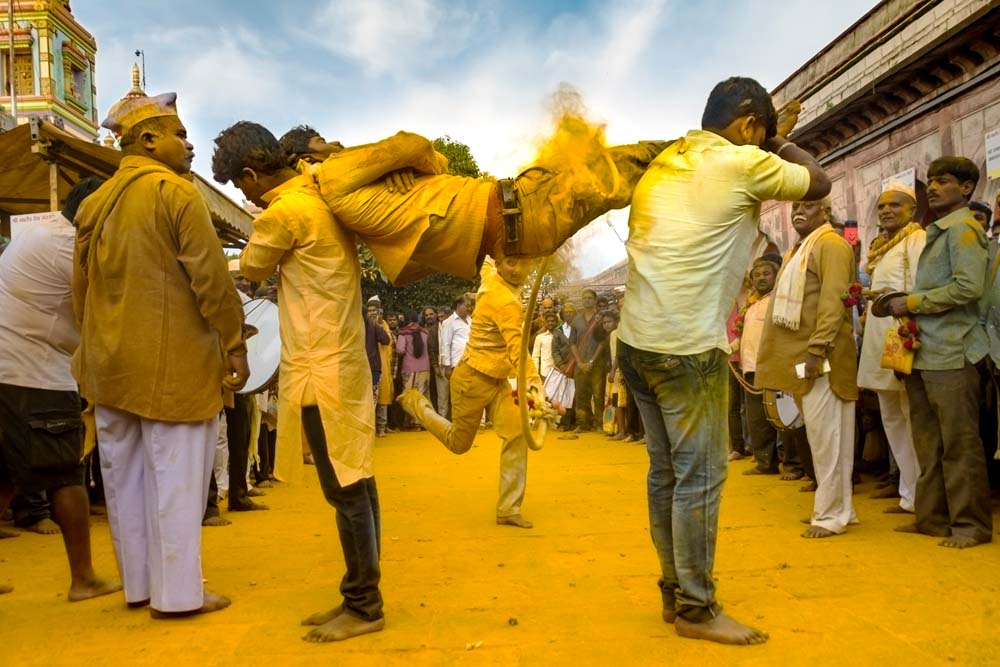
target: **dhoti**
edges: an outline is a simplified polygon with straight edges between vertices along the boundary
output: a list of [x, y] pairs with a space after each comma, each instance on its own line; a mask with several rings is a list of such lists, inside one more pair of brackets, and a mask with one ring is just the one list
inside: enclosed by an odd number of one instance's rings
[[166, 612], [193, 611], [203, 606], [204, 596], [201, 562], [201, 523], [207, 500], [219, 425], [217, 416], [203, 422], [185, 423], [157, 421], [99, 405], [96, 409], [96, 421], [109, 522], [127, 603], [149, 600], [153, 609]]

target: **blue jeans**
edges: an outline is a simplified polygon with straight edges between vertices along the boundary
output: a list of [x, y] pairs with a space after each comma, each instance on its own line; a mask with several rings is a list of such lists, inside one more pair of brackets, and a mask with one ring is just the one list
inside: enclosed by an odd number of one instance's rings
[[659, 583], [665, 608], [692, 622], [704, 622], [719, 614], [722, 609], [715, 600], [715, 586], [712, 576], [718, 531], [718, 520], [721, 491], [727, 475], [728, 423], [728, 372], [725, 353], [718, 349], [690, 356], [670, 355], [635, 349], [619, 340], [618, 357], [621, 370], [636, 400], [646, 432], [646, 444], [650, 460], [647, 485], [651, 535], [660, 561], [662, 574]]

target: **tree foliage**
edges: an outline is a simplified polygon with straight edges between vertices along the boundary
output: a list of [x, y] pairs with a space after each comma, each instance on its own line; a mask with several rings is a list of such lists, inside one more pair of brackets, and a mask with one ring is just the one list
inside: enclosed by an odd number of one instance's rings
[[470, 149], [467, 145], [452, 139], [449, 135], [445, 135], [432, 141], [434, 149], [449, 159], [449, 173], [473, 178], [480, 177], [482, 173]]

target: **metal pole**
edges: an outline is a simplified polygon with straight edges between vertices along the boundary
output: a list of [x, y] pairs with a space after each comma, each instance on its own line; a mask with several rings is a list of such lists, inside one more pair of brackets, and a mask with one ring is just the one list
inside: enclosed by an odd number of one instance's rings
[[8, 26], [9, 48], [8, 52], [9, 62], [9, 74], [10, 106], [11, 114], [13, 118], [16, 126], [17, 114], [15, 80], [14, 49], [15, 49], [14, 26], [14, 4], [15, 0], [9, 0], [8, 7]]
[[58, 166], [54, 160], [49, 162], [49, 175], [50, 197], [50, 211], [57, 211], [60, 209], [59, 202], [58, 181], [59, 177]]

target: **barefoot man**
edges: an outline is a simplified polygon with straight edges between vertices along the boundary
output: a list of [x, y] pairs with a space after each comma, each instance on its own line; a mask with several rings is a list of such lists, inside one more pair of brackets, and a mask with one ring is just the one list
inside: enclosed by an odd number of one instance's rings
[[[0, 383], [0, 515], [5, 511], [16, 490], [30, 494], [47, 491], [55, 520], [61, 529], [72, 578], [67, 600], [75, 602], [121, 590], [121, 585], [98, 578], [92, 567], [88, 495], [84, 485], [83, 438], [80, 398], [70, 368], [72, 354], [79, 343], [79, 331], [73, 314], [71, 281], [75, 232], [71, 223], [82, 200], [100, 186], [101, 181], [93, 177], [76, 184], [68, 195], [61, 216], [32, 223], [19, 231], [0, 259]], [[0, 531], [0, 537], [17, 536]]]
[[768, 634], [744, 625], [724, 614], [715, 597], [713, 571], [721, 491], [726, 475], [728, 383], [726, 318], [733, 305], [749, 262], [762, 200], [818, 199], [829, 193], [830, 181], [812, 157], [783, 137], [777, 130], [778, 118], [766, 89], [751, 79], [733, 78], [718, 84], [709, 96], [700, 130], [693, 130], [657, 156], [635, 190], [630, 214], [628, 250], [630, 271], [619, 333], [618, 363], [637, 402], [645, 429], [650, 463], [648, 478], [650, 530], [661, 564], [662, 617], [682, 636], [732, 644], [755, 644], [765, 642]]
[[242, 308], [206, 204], [188, 178], [193, 150], [176, 110], [174, 93], [147, 98], [134, 75], [132, 92], [112, 107], [103, 125], [119, 136], [123, 156], [117, 173], [78, 209], [72, 304], [81, 327], [81, 342], [72, 363], [83, 397], [94, 405], [110, 528], [129, 606], [150, 605], [153, 618], [213, 612], [230, 605], [229, 599], [204, 590], [201, 563], [201, 523], [208, 496], [224, 388], [239, 390], [248, 378]]
[[[501, 441], [500, 495], [496, 512], [496, 524], [530, 528], [533, 524], [522, 517], [520, 510], [525, 491], [528, 447], [522, 430], [519, 413], [508, 380], [516, 371], [521, 349], [523, 310], [520, 297], [522, 287], [531, 267], [530, 260], [503, 257], [495, 265], [489, 260], [483, 265], [482, 278], [465, 353], [452, 374], [450, 386], [452, 411], [451, 422], [437, 414], [430, 402], [417, 390], [404, 391], [399, 400], [404, 410], [425, 427], [453, 453], [462, 454], [470, 449], [476, 436], [484, 409], [488, 410], [494, 421], [496, 432]], [[541, 377], [529, 355], [526, 376], [529, 387], [535, 388], [536, 400], [544, 400]]]

